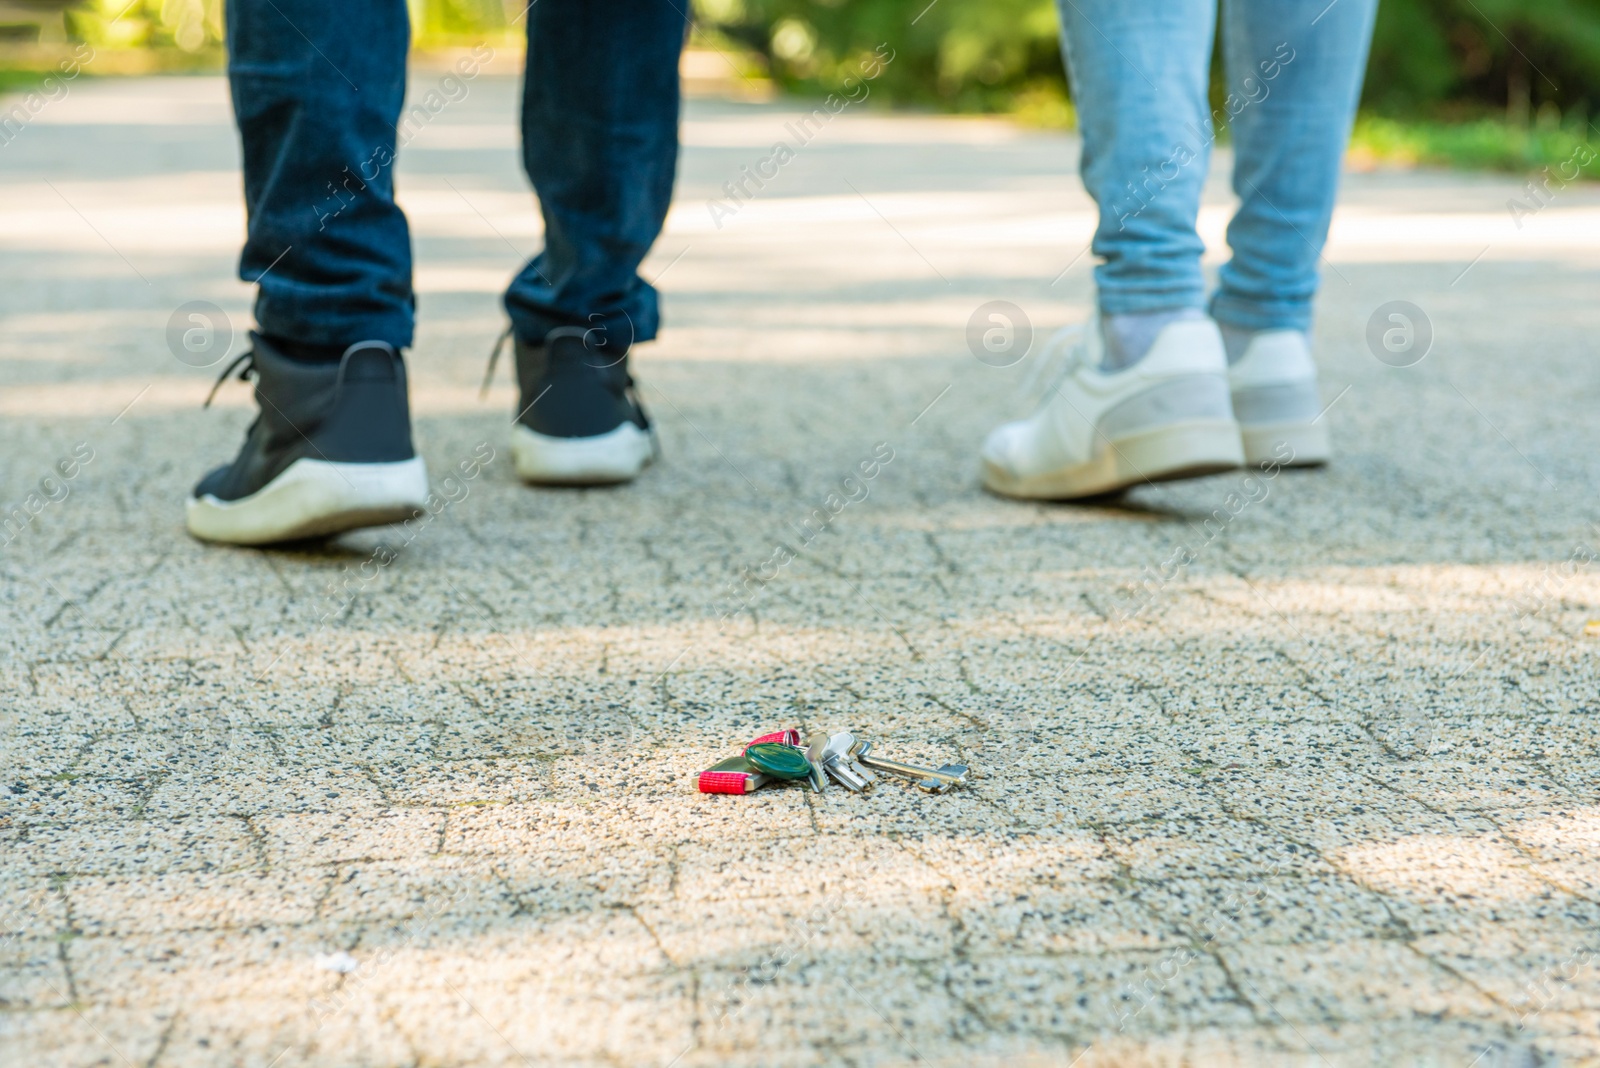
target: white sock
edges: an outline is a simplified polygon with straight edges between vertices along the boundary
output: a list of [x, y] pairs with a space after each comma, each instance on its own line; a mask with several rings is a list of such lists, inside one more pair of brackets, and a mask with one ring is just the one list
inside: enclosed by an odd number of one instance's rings
[[1104, 355], [1101, 366], [1104, 371], [1118, 371], [1134, 365], [1147, 354], [1161, 330], [1173, 322], [1202, 318], [1204, 314], [1199, 308], [1176, 308], [1142, 313], [1102, 316], [1102, 328], [1104, 343]]
[[1228, 362], [1230, 366], [1236, 364], [1243, 356], [1251, 343], [1262, 331], [1254, 330], [1219, 322], [1219, 326], [1223, 337]]
[[1259, 331], [1257, 331], [1218, 322], [1223, 338], [1228, 362], [1230, 366], [1237, 363], [1243, 356], [1249, 345]]

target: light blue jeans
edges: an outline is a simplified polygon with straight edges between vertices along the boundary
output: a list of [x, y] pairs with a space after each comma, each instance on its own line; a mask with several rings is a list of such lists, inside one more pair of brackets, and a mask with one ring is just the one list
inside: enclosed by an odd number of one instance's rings
[[1091, 249], [1102, 260], [1095, 272], [1101, 313], [1122, 314], [1206, 306], [1196, 219], [1216, 126], [1230, 127], [1235, 155], [1233, 187], [1242, 202], [1226, 231], [1232, 257], [1222, 269], [1209, 311], [1221, 322], [1247, 330], [1309, 329], [1318, 262], [1328, 229], [1342, 161], [1364, 73], [1377, 0], [1224, 0], [1222, 26], [1227, 96], [1214, 112], [1207, 95], [1218, 0], [1060, 0], [1063, 40], [1083, 142], [1081, 175], [1101, 214]]

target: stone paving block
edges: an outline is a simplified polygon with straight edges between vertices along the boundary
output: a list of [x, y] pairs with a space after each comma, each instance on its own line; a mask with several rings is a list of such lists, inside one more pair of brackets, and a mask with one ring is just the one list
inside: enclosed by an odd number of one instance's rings
[[329, 808], [320, 811], [267, 813], [254, 820], [268, 864], [272, 868], [362, 860], [419, 860], [439, 852], [447, 817], [443, 811], [395, 808], [376, 812], [346, 812], [330, 799]]
[[927, 893], [945, 885], [945, 878], [905, 845], [880, 839], [863, 841], [843, 834], [808, 834], [752, 841], [742, 837], [720, 842], [686, 843], [676, 850], [679, 872], [675, 881], [675, 898], [681, 901], [712, 900], [719, 901], [815, 894], [838, 895], [848, 899], [871, 886], [897, 886], [908, 892]]
[[70, 1004], [73, 1000], [68, 974], [60, 955], [58, 938], [53, 933], [48, 938], [8, 935], [0, 939], [0, 1008], [9, 1015], [31, 1010], [59, 1008]]
[[1362, 816], [1369, 812], [1402, 812], [1409, 816], [1422, 816], [1428, 812], [1421, 803], [1405, 801], [1369, 778], [1366, 764], [1340, 761], [1311, 765], [1283, 760], [1264, 764], [1230, 761], [1209, 766], [1199, 765], [1201, 779], [1235, 817], [1255, 819], [1279, 828], [1302, 827], [1317, 821]]
[[1142, 880], [1130, 891], [1137, 901], [1195, 945], [1266, 944], [1291, 944], [1361, 939], [1398, 934], [1388, 902], [1379, 895], [1339, 876], [1313, 875], [1304, 877]]
[[1123, 827], [1152, 822], [1227, 818], [1220, 802], [1197, 777], [1175, 768], [1153, 767], [1123, 774], [1073, 776], [1068, 782], [1035, 779], [1021, 789], [994, 797], [994, 804], [1030, 829]]
[[901, 962], [868, 962], [848, 957], [823, 963], [797, 960], [782, 968], [776, 965], [744, 971], [708, 965], [697, 971], [696, 1015], [701, 1063], [716, 1063], [708, 1055], [751, 1057], [764, 1063], [798, 1047], [811, 1047], [812, 1064], [830, 1057], [816, 1049], [844, 1051], [864, 1047], [890, 1051], [911, 1061], [928, 1036], [961, 1032], [978, 1027], [972, 1012], [948, 993], [925, 969]]
[[629, 908], [593, 907], [583, 910], [522, 914], [484, 928], [454, 924], [448, 911], [432, 922], [414, 920], [363, 929], [362, 942], [349, 950], [357, 960], [387, 961], [380, 974], [400, 975], [406, 984], [418, 986], [417, 976], [498, 988], [513, 994], [522, 989], [547, 988], [563, 994], [580, 991], [605, 976], [675, 983], [684, 976], [668, 969], [669, 962], [645, 923]]
[[455, 920], [489, 925], [518, 911], [514, 891], [484, 862], [453, 857], [431, 857], [403, 863], [381, 862], [354, 862], [323, 874], [325, 894], [317, 903], [317, 915], [345, 924], [392, 919], [420, 919], [431, 922], [443, 915]]
[[1557, 891], [1533, 872], [1527, 856], [1498, 834], [1451, 834], [1421, 833], [1344, 848], [1333, 858], [1341, 870], [1365, 886], [1403, 902], [1469, 903], [1473, 907], [1555, 898]]
[[281, 763], [269, 763], [267, 753], [254, 753], [249, 762], [258, 763], [259, 771], [234, 765], [224, 770], [215, 767], [200, 771], [175, 774], [156, 785], [144, 803], [144, 811], [154, 817], [175, 817], [187, 813], [240, 817], [267, 814], [296, 814], [325, 812], [337, 808], [375, 814], [382, 805], [377, 788], [365, 778], [359, 768], [307, 767], [299, 774], [289, 774]]
[[72, 879], [66, 886], [74, 930], [84, 935], [125, 938], [170, 931], [268, 926], [280, 927], [310, 921], [316, 915], [318, 902], [327, 894], [334, 873], [312, 868], [266, 873], [253, 871], [211, 872], [187, 872], [150, 876], [85, 876]]
[[707, 899], [642, 904], [636, 912], [676, 968], [735, 968], [746, 974], [739, 985], [772, 981], [768, 972], [789, 974], [803, 963], [816, 963], [830, 958], [870, 956], [877, 959], [908, 950], [896, 937], [903, 932], [882, 929], [883, 920], [900, 921], [900, 909], [892, 908], [879, 889], [830, 886], [778, 897]]
[[1102, 882], [1113, 877], [1118, 871], [1102, 840], [1094, 832], [1061, 828], [1035, 833], [993, 829], [981, 834], [945, 837], [929, 835], [906, 841], [907, 849], [960, 891], [980, 892], [993, 887], [1073, 887]]
[[[314, 728], [328, 720], [340, 692], [339, 684], [320, 678], [308, 678], [290, 671], [289, 667], [306, 655], [305, 650], [286, 645], [273, 644], [252, 649], [245, 659], [231, 671], [234, 687], [246, 691], [247, 697], [239, 706], [254, 727], [265, 730]], [[319, 649], [318, 657], [332, 654]], [[260, 686], [258, 693], [249, 691]]]
[[1559, 865], [1572, 864], [1575, 871], [1581, 871], [1583, 862], [1600, 857], [1600, 812], [1589, 806], [1562, 805], [1532, 807], [1496, 813], [1494, 819], [1497, 830], [1520, 849], [1526, 852], [1533, 861]]
[[[1395, 921], [1414, 937], [1469, 938], [1486, 946], [1531, 939], [1536, 931], [1542, 931], [1547, 941], [1564, 946], [1575, 946], [1585, 941], [1572, 932], [1600, 924], [1600, 905], [1569, 893], [1555, 884], [1547, 883], [1536, 890], [1515, 896], [1453, 892], [1445, 887], [1436, 887], [1432, 897], [1386, 897], [1384, 901]], [[1535, 937], [1530, 944], [1544, 945]]]
[[332, 714], [314, 727], [278, 729], [263, 733], [270, 744], [270, 751], [282, 766], [308, 766], [320, 769], [330, 767], [341, 774], [351, 769], [383, 764], [406, 766], [429, 759], [436, 738], [443, 728], [438, 723], [367, 723], [357, 726], [337, 723]]
[[884, 774], [870, 794], [854, 794], [832, 786], [822, 798], [808, 793], [804, 795], [812, 811], [812, 819], [820, 833], [843, 835], [895, 835], [914, 838], [929, 835], [941, 837], [981, 833], [992, 828], [996, 819], [994, 803], [981, 794], [982, 787], [972, 786], [937, 795], [925, 794], [908, 779]]
[[527, 849], [492, 858], [493, 870], [509, 890], [521, 911], [532, 915], [620, 907], [643, 907], [671, 898], [679, 868], [674, 850], [613, 842], [599, 846], [582, 840], [560, 838], [531, 844]]
[[[663, 797], [658, 803], [635, 805], [625, 797], [608, 796], [605, 811], [597, 810], [597, 799], [520, 803], [451, 810], [443, 849], [452, 853], [504, 855], [528, 850], [541, 843], [665, 846], [685, 841], [714, 841], [732, 836], [755, 836], [802, 833], [812, 825], [801, 788], [766, 790], [744, 796], [694, 794], [685, 789], [679, 797]], [[617, 812], [627, 811], [627, 818], [615, 819]], [[685, 813], [694, 813], [692, 821], [685, 819]]]
[[419, 762], [408, 766], [380, 765], [373, 768], [372, 774], [376, 785], [388, 802], [397, 806], [434, 807], [517, 803], [550, 796], [550, 768], [546, 762], [519, 757], [489, 760], [459, 760]]
[[1157, 949], [1181, 943], [1179, 931], [1119, 888], [1104, 885], [1038, 890], [1029, 893], [956, 895], [948, 906], [956, 927], [958, 944], [973, 954], [995, 954], [1011, 950], [1022, 955], [1091, 954]]
[[[409, 1019], [403, 1028], [424, 1063], [498, 1063], [572, 1065], [615, 1062], [620, 1055], [647, 1063], [667, 1064], [690, 1043], [691, 1034], [687, 1019], [691, 1003], [690, 985], [683, 979], [617, 975], [608, 984], [609, 994], [579, 991], [555, 977], [507, 985], [478, 975], [468, 961], [442, 965], [423, 987], [403, 1000], [394, 999]], [[654, 1011], [656, 1005], [672, 1006], [669, 1012]]]
[[[1181, 1050], [1188, 1063], [1235, 1065], [1335, 1066], [1352, 1068], [1379, 1063], [1395, 1063], [1427, 1068], [1452, 1068], [1478, 1060], [1476, 1068], [1523, 1068], [1538, 1063], [1530, 1037], [1510, 1035], [1506, 1027], [1491, 1017], [1438, 1020], [1404, 1017], [1328, 1024], [1288, 1023], [1276, 1018], [1271, 1025], [1236, 1033], [1209, 1029], [1179, 1036], [1179, 1042], [1150, 1043], [1165, 1052]], [[1164, 1063], [1139, 1059], [1145, 1051], [1134, 1052], [1129, 1064]], [[1114, 1047], [1106, 1047], [1106, 1053], [1122, 1052]]]
[[0, 819], [18, 827], [33, 824], [85, 823], [134, 819], [146, 805], [150, 784], [138, 778], [114, 778], [82, 776], [69, 771], [40, 778], [24, 775], [13, 778], [0, 798]]
[[1473, 1017], [1491, 1014], [1498, 1008], [1482, 991], [1429, 962], [1397, 939], [1359, 939], [1341, 942], [1286, 945], [1243, 944], [1217, 947], [1214, 952], [1225, 963], [1242, 996], [1256, 1006], [1263, 1019], [1281, 1018], [1293, 1022], [1328, 1023], [1338, 1021], [1359, 1021], [1405, 1014], [1440, 1017]]
[[[1098, 775], [1175, 773], [1194, 764], [1175, 740], [1152, 728], [1150, 721], [1159, 715], [1148, 710], [1105, 722], [1081, 719], [1073, 712], [1044, 709], [1028, 712], [1026, 720], [1019, 719], [1015, 738], [1000, 735], [1001, 746], [988, 746], [989, 736], [980, 734], [977, 747], [968, 746], [973, 767], [986, 778], [1016, 772], [1058, 781], [1065, 775]], [[1018, 789], [1033, 789], [1035, 784], [1018, 785]]]
[[52, 718], [42, 718], [28, 727], [15, 720], [0, 725], [0, 773], [6, 780], [7, 793], [15, 794], [9, 787], [20, 785], [26, 787], [33, 781], [70, 773], [70, 769], [87, 747], [93, 744], [95, 732], [87, 727], [74, 727], [67, 723], [52, 723]]
[[[36, 729], [47, 722], [53, 729], [50, 733], [75, 738], [137, 729], [139, 722], [132, 710], [133, 701], [121, 687], [98, 688], [92, 681], [76, 677], [79, 673], [53, 665], [36, 666], [30, 677], [13, 692], [30, 694], [30, 703], [37, 702], [39, 717], [6, 725], [13, 731], [28, 731], [28, 735], [44, 741], [46, 732]], [[166, 694], [153, 700], [169, 700]]]
[[1261, 879], [1284, 875], [1310, 876], [1331, 875], [1334, 871], [1324, 859], [1252, 821], [1201, 818], [1192, 820], [1153, 820], [1107, 828], [1106, 844], [1114, 859], [1135, 879], [1208, 878], [1242, 874]]
[[0, 1037], [9, 1052], [22, 1059], [19, 1063], [44, 1064], [66, 1068], [85, 1068], [113, 1064], [152, 1063], [161, 1048], [161, 1039], [171, 1020], [172, 1013], [140, 1009], [127, 1009], [97, 1005], [81, 1006], [64, 1005], [44, 1009], [6, 1014], [0, 1021]]
[[1305, 844], [1331, 858], [1336, 858], [1352, 847], [1381, 852], [1385, 847], [1408, 837], [1447, 839], [1492, 835], [1495, 830], [1493, 823], [1481, 814], [1465, 809], [1440, 814], [1405, 797], [1388, 803], [1350, 806], [1342, 813], [1335, 804], [1333, 815], [1322, 816], [1315, 805], [1308, 805], [1304, 810], [1274, 815], [1269, 825], [1291, 840]]
[[1146, 1035], [1184, 1026], [1184, 1020], [1205, 1019], [1219, 1026], [1244, 1027], [1252, 1023], [1249, 1010], [1230, 989], [1227, 977], [1212, 959], [1170, 951], [1125, 951], [1110, 955], [1025, 956], [1013, 954], [942, 962], [931, 966], [951, 995], [981, 1014], [990, 1028], [1001, 1033], [1030, 1033], [1086, 1042], [1107, 1031]]
[[1264, 720], [1252, 713], [1242, 718], [1247, 725], [1239, 731], [1220, 734], [1200, 728], [1191, 736], [1186, 730], [1180, 736], [1186, 749], [1197, 759], [1223, 770], [1259, 771], [1292, 770], [1307, 776], [1325, 776], [1337, 780], [1348, 777], [1348, 767], [1367, 765], [1382, 758], [1383, 753], [1367, 731], [1357, 724], [1339, 721], [1328, 722], [1314, 713], [1285, 720]]
[[1525, 1029], [1517, 1032], [1514, 1040], [1484, 1043], [1488, 1052], [1481, 1063], [1488, 1065], [1496, 1063], [1511, 1065], [1537, 1063], [1535, 1055], [1548, 1062], [1583, 1064], [1592, 1063], [1596, 1056], [1596, 1033], [1600, 1028], [1600, 1013], [1591, 1009], [1587, 1011], [1563, 1012], [1544, 1012], [1527, 1023]]
[[70, 825], [34, 825], [27, 828], [25, 838], [8, 850], [8, 865], [16, 871], [41, 875], [56, 872], [80, 874], [155, 874], [185, 871], [224, 871], [248, 866], [255, 861], [254, 849], [243, 820], [197, 816], [191, 819], [157, 820], [136, 820]]
[[474, 716], [478, 708], [459, 687], [441, 680], [429, 679], [423, 682], [386, 687], [358, 687], [339, 695], [338, 705], [333, 714], [335, 735], [339, 737], [361, 738], [365, 729], [386, 737], [396, 725], [419, 725], [432, 720], [447, 721]]
[[80, 998], [91, 1003], [127, 1007], [170, 1008], [194, 1001], [213, 1000], [237, 1003], [303, 998], [336, 984], [340, 976], [320, 963], [358, 939], [360, 931], [322, 922], [302, 925], [156, 932], [142, 938], [88, 937], [73, 939], [67, 946], [67, 957], [75, 977]]
[[1559, 922], [1525, 913], [1520, 916], [1495, 916], [1492, 923], [1460, 923], [1438, 933], [1424, 934], [1413, 942], [1414, 949], [1458, 974], [1501, 1005], [1508, 1019], [1521, 1030], [1536, 1032], [1545, 1013], [1592, 1013], [1600, 1009], [1600, 952], [1590, 926]]
[[23, 874], [6, 865], [0, 868], [0, 942], [16, 939], [41, 938], [53, 935], [67, 926], [66, 902], [59, 888], [59, 879]]
[[214, 1063], [231, 1055], [235, 1064], [266, 1063], [299, 1067], [343, 1059], [357, 1064], [394, 1065], [416, 1063], [416, 1048], [396, 1018], [398, 1014], [381, 996], [355, 996], [347, 1003], [335, 997], [281, 1005], [279, 1016], [263, 1020], [252, 1010], [241, 1020], [224, 1015], [216, 1024], [182, 1027], [172, 1036], [195, 1063]]

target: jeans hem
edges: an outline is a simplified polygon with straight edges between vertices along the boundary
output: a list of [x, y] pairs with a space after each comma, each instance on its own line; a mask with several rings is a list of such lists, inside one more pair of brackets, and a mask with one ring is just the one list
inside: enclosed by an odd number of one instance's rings
[[1205, 310], [1204, 290], [1198, 287], [1183, 286], [1169, 289], [1101, 290], [1097, 292], [1097, 306], [1102, 315], [1142, 314], [1191, 308]]
[[537, 346], [542, 344], [546, 335], [554, 329], [576, 327], [601, 333], [610, 344], [620, 344], [625, 351], [634, 345], [654, 340], [657, 335], [659, 323], [654, 316], [642, 323], [639, 317], [626, 314], [602, 316], [593, 315], [587, 321], [545, 313], [511, 308], [507, 299], [507, 311], [514, 337], [523, 344]]
[[1207, 309], [1212, 318], [1221, 324], [1248, 331], [1285, 330], [1310, 331], [1313, 310], [1309, 301], [1262, 301], [1219, 292], [1213, 296]]
[[303, 314], [292, 315], [276, 314], [267, 302], [258, 300], [255, 310], [258, 333], [306, 345], [323, 346], [346, 346], [362, 341], [382, 341], [394, 347], [397, 351], [410, 348], [414, 339], [414, 324], [409, 316], [384, 316], [357, 318], [336, 317], [309, 319]]

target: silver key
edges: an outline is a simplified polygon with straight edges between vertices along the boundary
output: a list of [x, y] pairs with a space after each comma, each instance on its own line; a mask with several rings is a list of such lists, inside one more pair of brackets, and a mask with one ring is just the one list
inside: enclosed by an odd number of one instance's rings
[[964, 765], [944, 765], [936, 770], [871, 756], [871, 743], [864, 741], [857, 744], [853, 753], [856, 759], [869, 767], [914, 779], [918, 787], [927, 792], [941, 793], [966, 783], [969, 768]]
[[805, 754], [811, 768], [809, 779], [814, 790], [820, 793], [824, 791], [828, 777], [824, 769], [824, 754], [830, 739], [826, 732], [815, 732], [806, 739]]
[[876, 775], [857, 761], [857, 753], [863, 745], [870, 750], [870, 743], [856, 741], [851, 734], [851, 742], [842, 760], [859, 777], [869, 783], [876, 783]]
[[874, 780], [856, 765], [850, 754], [856, 742], [852, 734], [845, 732], [832, 735], [823, 754], [823, 765], [828, 774], [845, 787], [856, 792], [865, 792], [872, 788]]

